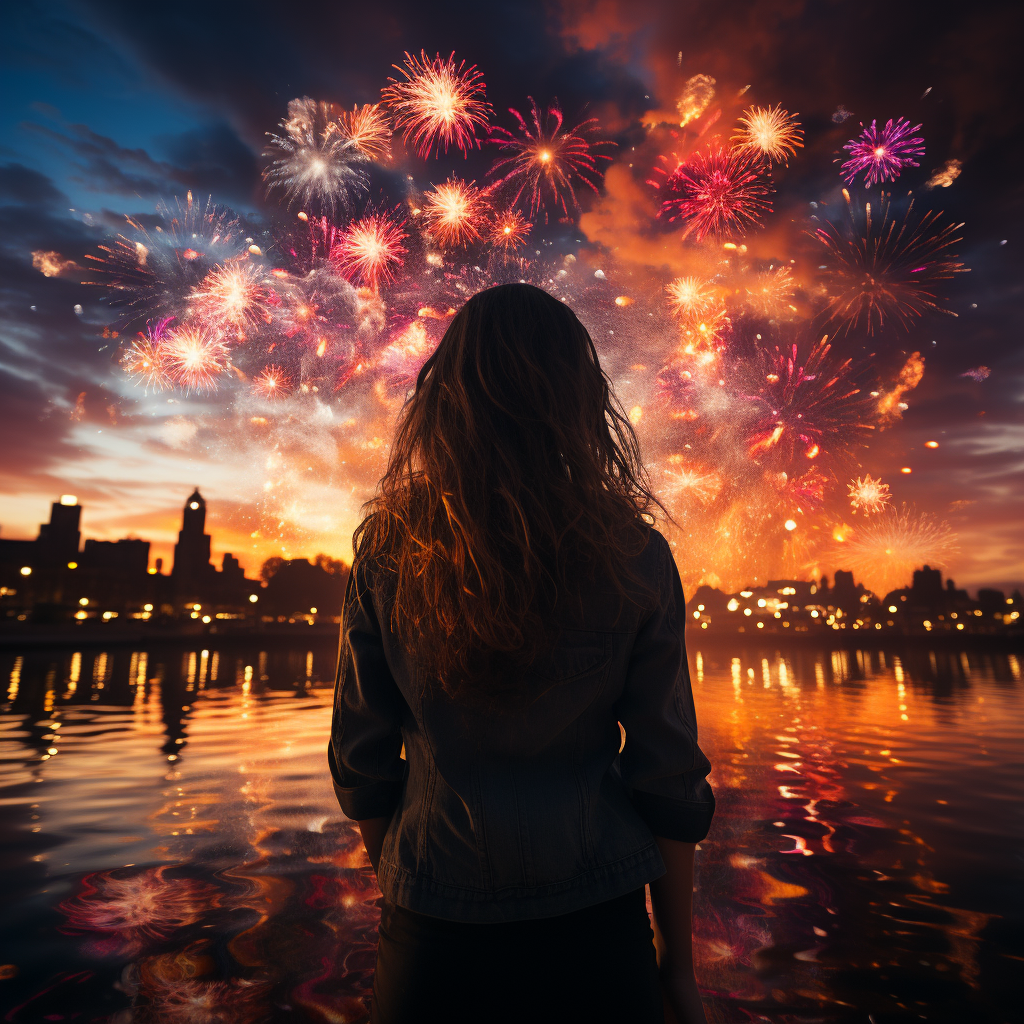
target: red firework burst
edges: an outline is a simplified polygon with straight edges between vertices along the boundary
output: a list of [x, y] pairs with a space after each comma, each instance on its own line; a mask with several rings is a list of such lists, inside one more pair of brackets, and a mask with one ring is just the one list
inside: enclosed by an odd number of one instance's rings
[[597, 160], [611, 160], [610, 155], [593, 152], [598, 147], [615, 145], [609, 141], [596, 138], [598, 120], [590, 119], [563, 131], [563, 114], [555, 100], [543, 114], [534, 99], [530, 97], [529, 120], [513, 108], [508, 108], [518, 123], [518, 134], [499, 127], [493, 128], [489, 140], [508, 153], [492, 165], [490, 176], [512, 193], [510, 202], [513, 206], [525, 195], [529, 197], [531, 218], [543, 207], [558, 207], [566, 217], [579, 208], [575, 188], [582, 184], [597, 193], [601, 178]]
[[420, 156], [427, 157], [435, 146], [439, 156], [442, 144], [446, 153], [453, 144], [467, 155], [470, 148], [480, 148], [480, 141], [476, 136], [477, 129], [487, 130], [492, 107], [484, 101], [485, 87], [482, 73], [474, 65], [466, 68], [464, 60], [456, 66], [453, 53], [444, 60], [438, 54], [431, 60], [424, 49], [418, 58], [406, 53], [404, 66], [392, 65], [404, 76], [404, 80], [389, 78], [390, 84], [382, 90], [382, 97], [392, 111], [396, 131], [402, 131], [404, 140], [411, 143]]
[[709, 235], [717, 237], [742, 236], [748, 228], [760, 226], [760, 218], [771, 211], [770, 197], [775, 189], [764, 173], [764, 166], [759, 159], [745, 152], [714, 146], [693, 154], [685, 161], [680, 162], [663, 182], [650, 182], [658, 187], [662, 197], [660, 215], [670, 222], [681, 221], [685, 223], [684, 238], [693, 232], [699, 241]]
[[408, 251], [402, 243], [408, 236], [400, 223], [383, 214], [370, 214], [350, 224], [331, 251], [331, 258], [343, 275], [350, 280], [354, 280], [376, 291], [382, 283], [390, 283], [394, 278], [394, 271], [404, 263], [402, 258]]

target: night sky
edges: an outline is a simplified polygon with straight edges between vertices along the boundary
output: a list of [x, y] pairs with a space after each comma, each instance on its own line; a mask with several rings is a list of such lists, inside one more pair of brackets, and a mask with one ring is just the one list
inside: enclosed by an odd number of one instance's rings
[[[959, 586], [1024, 584], [1024, 541], [1019, 523], [1024, 493], [1024, 364], [1021, 340], [1023, 107], [1019, 87], [1024, 8], [1017, 4], [848, 3], [792, 0], [743, 4], [592, 0], [539, 3], [228, 4], [218, 3], [56, 2], [11, 4], [4, 15], [0, 171], [0, 521], [3, 537], [32, 537], [56, 495], [73, 491], [84, 505], [84, 534], [110, 540], [130, 533], [155, 541], [154, 554], [168, 555], [184, 498], [197, 483], [209, 501], [215, 551], [235, 550], [252, 575], [272, 548], [252, 539], [258, 497], [247, 467], [226, 448], [180, 444], [172, 424], [183, 410], [147, 408], [116, 365], [117, 343], [102, 336], [111, 312], [81, 269], [46, 277], [32, 266], [33, 251], [53, 251], [80, 267], [103, 239], [123, 227], [125, 213], [152, 218], [155, 203], [192, 192], [230, 206], [256, 226], [269, 215], [260, 175], [265, 134], [281, 119], [290, 98], [307, 95], [347, 104], [377, 102], [381, 86], [406, 50], [455, 55], [481, 67], [495, 111], [557, 96], [570, 116], [596, 116], [623, 148], [642, 136], [644, 113], [671, 107], [683, 81], [696, 73], [713, 75], [722, 94], [750, 85], [750, 101], [799, 111], [808, 144], [782, 178], [776, 208], [801, 225], [812, 200], [839, 194], [835, 158], [859, 122], [901, 116], [923, 124], [927, 155], [892, 190], [917, 189], [950, 158], [962, 161], [962, 173], [951, 186], [924, 193], [927, 203], [966, 223], [957, 252], [970, 271], [947, 283], [946, 303], [959, 317], [927, 317], [894, 347], [924, 353], [927, 370], [900, 424], [875, 443], [870, 468], [892, 481], [895, 495], [947, 519], [960, 535], [960, 553], [949, 565]], [[291, 555], [346, 555], [343, 529], [294, 535]], [[480, 173], [484, 164], [455, 155], [437, 161], [428, 178]], [[590, 248], [608, 243], [609, 220], [592, 217], [581, 225]], [[960, 375], [980, 364], [992, 369], [982, 383]], [[840, 104], [854, 113], [844, 127], [831, 122]]]

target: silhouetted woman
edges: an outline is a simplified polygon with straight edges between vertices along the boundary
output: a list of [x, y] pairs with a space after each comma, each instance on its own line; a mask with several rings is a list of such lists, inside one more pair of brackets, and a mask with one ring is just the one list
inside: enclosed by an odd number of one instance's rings
[[[388, 469], [354, 538], [355, 558], [345, 604], [329, 761], [343, 812], [358, 823], [383, 896], [371, 1019], [378, 1024], [529, 1022], [647, 1024], [676, 1016], [681, 1024], [705, 1021], [692, 970], [690, 922], [694, 844], [705, 838], [714, 809], [708, 762], [699, 747], [684, 645], [684, 597], [669, 545], [650, 524], [658, 504], [648, 488], [635, 433], [614, 400], [591, 338], [570, 308], [539, 289], [515, 283], [486, 290], [465, 303], [420, 373], [393, 442]], [[660, 955], [656, 958], [644, 884], [650, 882]]]

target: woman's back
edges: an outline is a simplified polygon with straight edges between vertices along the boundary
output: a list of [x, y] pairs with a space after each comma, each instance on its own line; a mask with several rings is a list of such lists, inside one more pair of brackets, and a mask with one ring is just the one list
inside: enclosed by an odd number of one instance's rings
[[[633, 558], [634, 601], [625, 600], [611, 583], [593, 579], [557, 609], [551, 646], [531, 665], [517, 669], [513, 680], [523, 697], [511, 708], [455, 700], [431, 684], [390, 628], [387, 572], [357, 571], [349, 589], [332, 751], [336, 782], [345, 813], [356, 819], [394, 813], [377, 874], [384, 896], [409, 909], [447, 919], [469, 921], [521, 920], [567, 913], [633, 890], [664, 870], [652, 833], [694, 842], [706, 834], [715, 802], [705, 779], [711, 767], [697, 745], [696, 724], [681, 633], [684, 609], [676, 570], [665, 538], [652, 528], [647, 546]], [[620, 721], [627, 732], [620, 758]]]

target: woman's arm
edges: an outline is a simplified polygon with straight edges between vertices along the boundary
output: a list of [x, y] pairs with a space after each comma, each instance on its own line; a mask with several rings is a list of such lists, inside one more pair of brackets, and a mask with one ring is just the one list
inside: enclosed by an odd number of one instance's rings
[[676, 1024], [706, 1024], [706, 1018], [694, 976], [692, 952], [692, 908], [694, 844], [655, 836], [656, 841], [666, 867], [666, 874], [651, 883], [655, 938], [663, 991], [666, 1003], [666, 1024], [672, 1024], [672, 1013]]
[[360, 830], [364, 846], [375, 874], [379, 872], [379, 865], [384, 838], [392, 817], [378, 817], [355, 822]]

